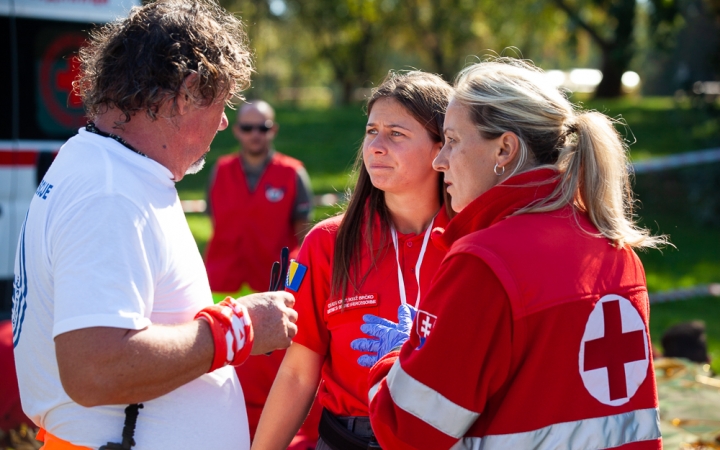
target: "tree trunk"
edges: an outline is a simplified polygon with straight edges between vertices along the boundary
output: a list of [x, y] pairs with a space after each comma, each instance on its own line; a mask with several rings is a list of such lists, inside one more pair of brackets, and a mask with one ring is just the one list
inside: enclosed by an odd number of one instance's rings
[[615, 98], [623, 95], [621, 78], [629, 66], [635, 50], [633, 35], [636, 7], [636, 0], [620, 0], [614, 2], [608, 13], [616, 19], [617, 23], [613, 40], [602, 46], [602, 66], [603, 78], [598, 86], [595, 94], [596, 98]]
[[596, 89], [595, 98], [616, 98], [622, 96], [622, 85], [621, 78], [626, 69], [627, 62], [624, 56], [617, 57], [618, 50], [611, 48], [603, 51], [602, 56], [601, 70], [603, 75], [602, 79]]
[[554, 0], [558, 7], [567, 13], [571, 20], [587, 32], [595, 43], [600, 47], [602, 54], [601, 70], [603, 77], [595, 92], [595, 98], [614, 98], [622, 96], [622, 76], [629, 66], [634, 53], [633, 33], [637, 0], [618, 0], [611, 2], [607, 12], [609, 18], [614, 18], [617, 24], [614, 31], [614, 36], [610, 39], [605, 38], [594, 28], [582, 19], [578, 12], [572, 8], [562, 0]]
[[342, 80], [342, 94], [341, 101], [343, 105], [347, 105], [351, 103], [353, 99], [354, 83], [349, 80]]

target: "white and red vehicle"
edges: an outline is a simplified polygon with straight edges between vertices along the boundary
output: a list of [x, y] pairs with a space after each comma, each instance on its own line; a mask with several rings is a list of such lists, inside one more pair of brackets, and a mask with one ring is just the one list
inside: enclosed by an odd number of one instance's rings
[[76, 133], [86, 122], [81, 101], [72, 91], [72, 82], [78, 73], [77, 51], [84, 43], [88, 32], [95, 24], [104, 23], [126, 15], [131, 7], [140, 4], [139, 0], [0, 0], [0, 60], [7, 62], [0, 74], [0, 174], [0, 320], [9, 318], [12, 305], [14, 259], [19, 232], [31, 199], [44, 175], [64, 141]]

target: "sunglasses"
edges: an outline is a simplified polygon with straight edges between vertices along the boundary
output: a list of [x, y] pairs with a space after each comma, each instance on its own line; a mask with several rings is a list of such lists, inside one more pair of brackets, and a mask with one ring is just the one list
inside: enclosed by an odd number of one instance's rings
[[268, 132], [272, 127], [273, 125], [271, 121], [267, 121], [270, 122], [270, 127], [266, 124], [255, 125], [253, 124], [246, 124], [240, 123], [235, 125], [241, 132], [246, 133], [251, 133], [254, 129], [264, 134]]

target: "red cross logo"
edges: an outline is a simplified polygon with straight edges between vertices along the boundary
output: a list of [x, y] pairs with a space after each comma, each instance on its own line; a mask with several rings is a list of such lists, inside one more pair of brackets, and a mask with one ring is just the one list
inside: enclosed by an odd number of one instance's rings
[[609, 295], [600, 299], [589, 316], [580, 350], [580, 372], [585, 386], [594, 397], [603, 403], [615, 406], [626, 403], [635, 393], [646, 377], [649, 362], [647, 337], [644, 322], [635, 308], [627, 299], [616, 295]]
[[73, 89], [72, 83], [80, 71], [79, 61], [76, 55], [77, 51], [85, 42], [85, 35], [75, 32], [68, 32], [59, 35], [48, 45], [41, 57], [38, 74], [39, 78], [40, 97], [38, 107], [47, 111], [55, 126], [59, 126], [67, 130], [75, 130], [86, 122], [81, 99]]
[[55, 81], [56, 89], [63, 92], [67, 92], [69, 94], [68, 101], [69, 105], [73, 107], [82, 107], [82, 100], [75, 90], [73, 88], [72, 84], [75, 79], [77, 79], [80, 74], [80, 61], [77, 55], [73, 55], [68, 57], [66, 70], [60, 69], [57, 71]]

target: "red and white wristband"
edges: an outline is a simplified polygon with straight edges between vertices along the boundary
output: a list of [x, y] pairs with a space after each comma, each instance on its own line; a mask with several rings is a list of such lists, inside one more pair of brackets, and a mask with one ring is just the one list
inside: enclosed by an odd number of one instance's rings
[[253, 346], [254, 336], [251, 320], [247, 308], [230, 297], [228, 297], [219, 303], [205, 308], [196, 314], [195, 319], [203, 319], [209, 323], [214, 341], [214, 357], [208, 373], [227, 365], [236, 366], [242, 364], [249, 356]]

